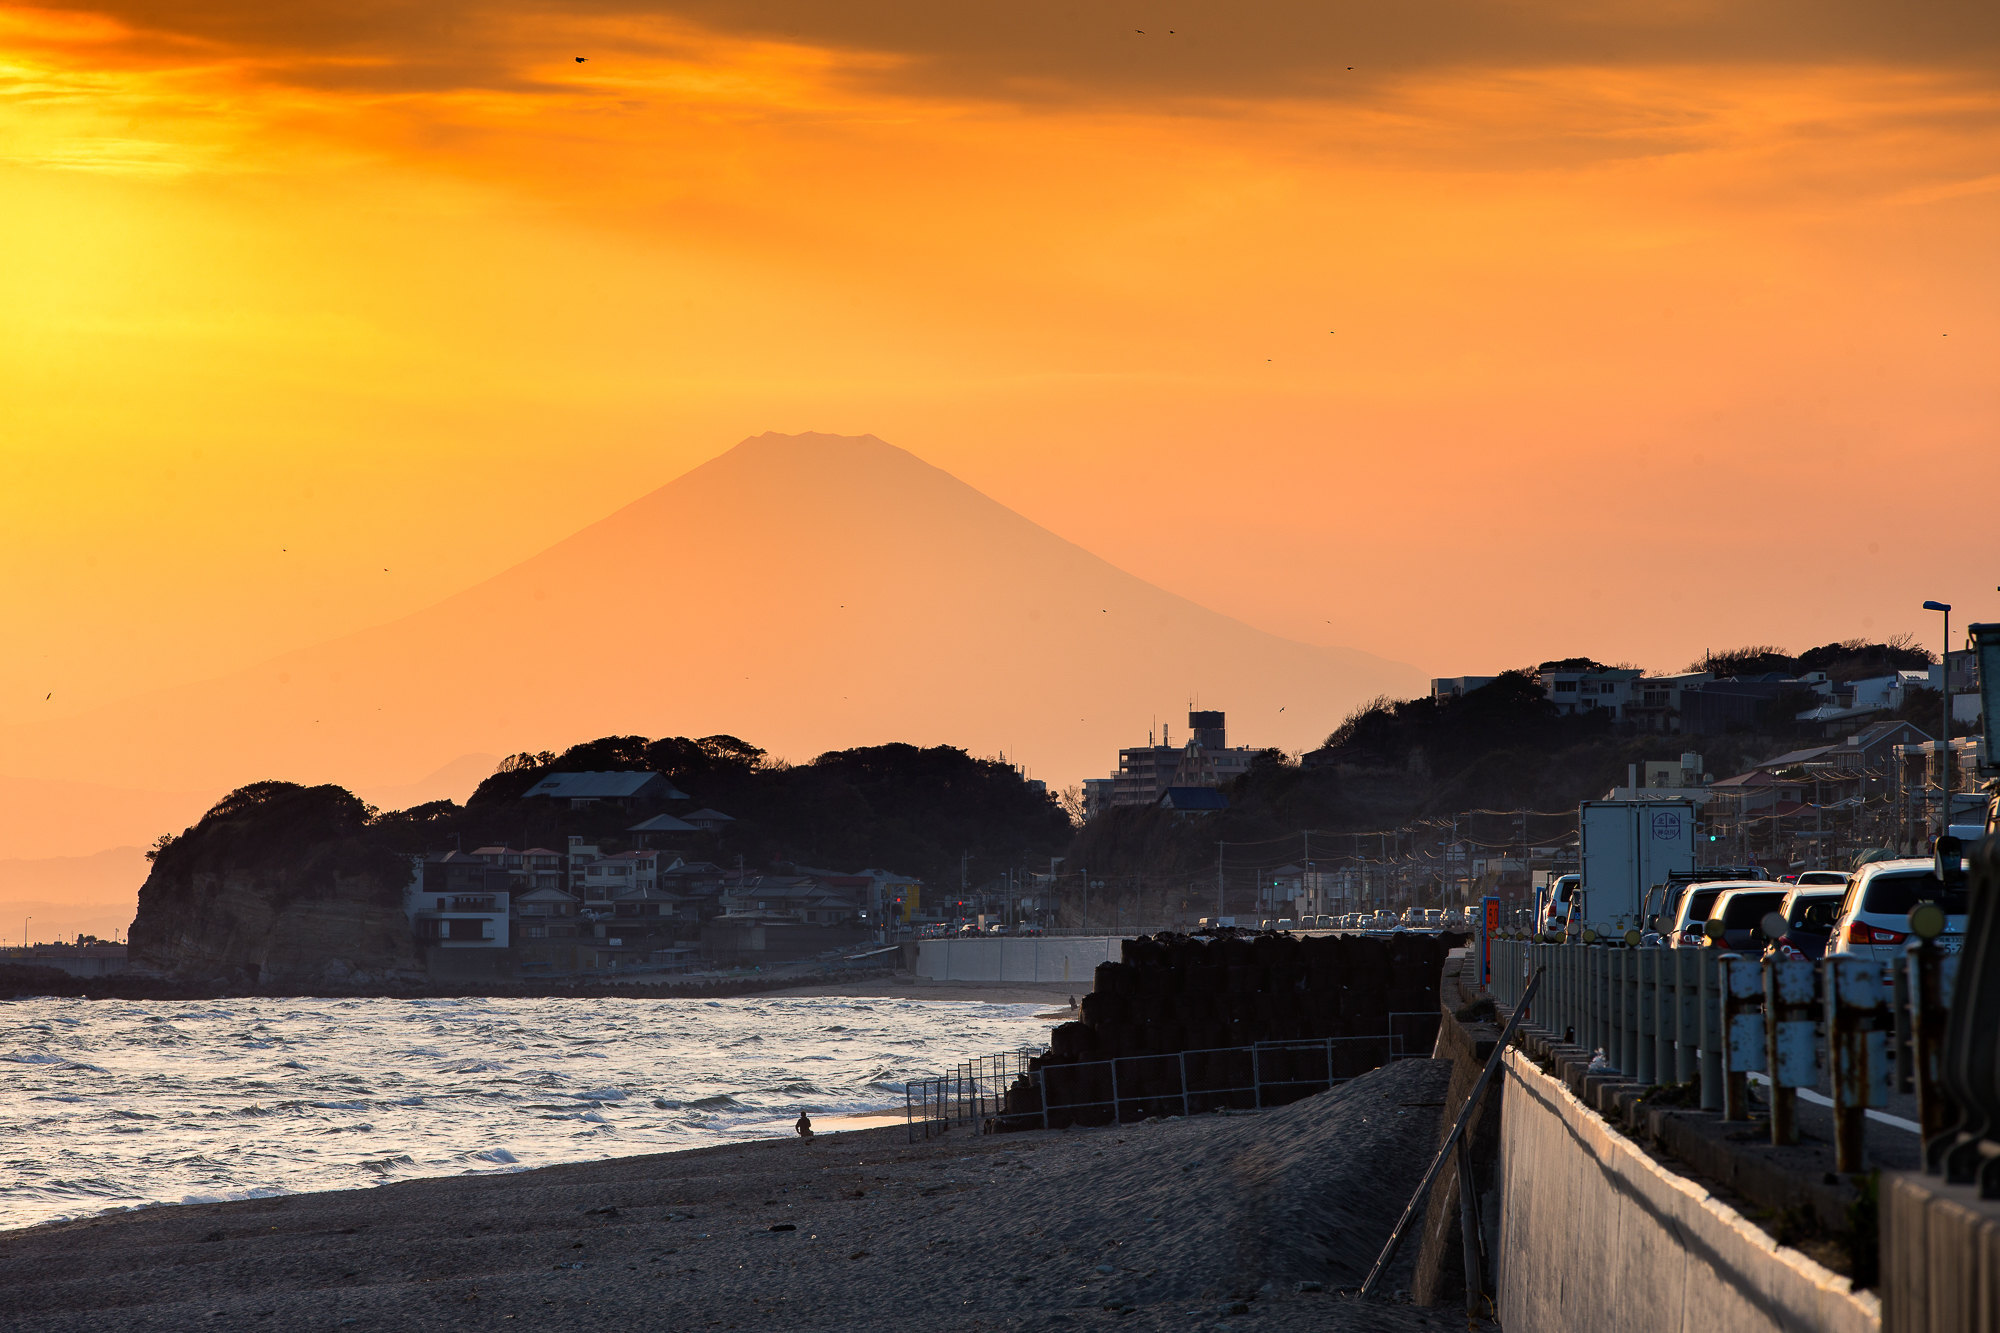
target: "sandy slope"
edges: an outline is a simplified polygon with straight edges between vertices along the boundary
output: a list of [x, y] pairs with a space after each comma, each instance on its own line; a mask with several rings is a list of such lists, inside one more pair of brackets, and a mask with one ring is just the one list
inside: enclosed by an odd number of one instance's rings
[[1463, 1327], [1463, 1316], [1330, 1295], [1362, 1276], [1427, 1161], [1448, 1071], [1442, 1063], [1410, 1060], [1283, 1110], [1093, 1130], [980, 1137], [962, 1133], [910, 1146], [902, 1128], [599, 1162], [511, 1174], [407, 1182], [372, 1190], [155, 1210], [0, 1234], [0, 1307], [11, 1330], [362, 1329], [795, 1329], [816, 1331], [1238, 1328], [1380, 1330]]

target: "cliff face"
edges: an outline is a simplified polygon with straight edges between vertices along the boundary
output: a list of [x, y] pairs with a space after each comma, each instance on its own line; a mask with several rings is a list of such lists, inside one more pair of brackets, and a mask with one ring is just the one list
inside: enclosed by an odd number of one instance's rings
[[260, 782], [238, 789], [208, 812], [196, 826], [156, 847], [129, 937], [133, 963], [180, 978], [233, 984], [369, 986], [421, 979], [423, 971], [401, 903], [410, 861], [386, 845], [372, 825], [373, 813], [349, 792], [330, 786], [308, 788], [285, 782]]
[[426, 975], [398, 897], [400, 889], [365, 875], [336, 877], [331, 890], [298, 897], [284, 875], [196, 872], [185, 881], [161, 883], [157, 870], [141, 891], [138, 914], [129, 933], [134, 963], [182, 978], [270, 985], [382, 985], [421, 980]]

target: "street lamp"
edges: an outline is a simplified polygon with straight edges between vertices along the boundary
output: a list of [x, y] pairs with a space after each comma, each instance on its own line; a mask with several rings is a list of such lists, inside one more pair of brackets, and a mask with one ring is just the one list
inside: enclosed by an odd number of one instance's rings
[[1923, 602], [1922, 610], [1942, 612], [1944, 633], [1940, 667], [1940, 691], [1942, 698], [1942, 722], [1939, 740], [1941, 765], [1940, 782], [1941, 790], [1938, 836], [1948, 836], [1950, 819], [1950, 798], [1952, 783], [1952, 757], [1950, 747], [1952, 711], [1949, 671], [1951, 605], [1934, 600]]

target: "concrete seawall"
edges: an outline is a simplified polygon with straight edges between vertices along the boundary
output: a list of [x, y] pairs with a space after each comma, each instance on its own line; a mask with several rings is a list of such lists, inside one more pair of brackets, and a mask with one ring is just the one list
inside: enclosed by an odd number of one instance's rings
[[1880, 1326], [1880, 1301], [1871, 1293], [1852, 1293], [1847, 1281], [1793, 1249], [1785, 1248], [1697, 1183], [1664, 1169], [1517, 1049], [1506, 1053], [1504, 1109], [1501, 1119], [1501, 1233], [1498, 1248], [1499, 1322], [1508, 1329], [1714, 1330], [1784, 1330], [1788, 1333], [1874, 1333]]
[[1097, 965], [1120, 960], [1123, 936], [1083, 937], [1016, 937], [925, 940], [916, 943], [915, 973], [919, 978], [947, 981], [1022, 982], [1056, 982], [1074, 984], [1082, 991], [1090, 989]]

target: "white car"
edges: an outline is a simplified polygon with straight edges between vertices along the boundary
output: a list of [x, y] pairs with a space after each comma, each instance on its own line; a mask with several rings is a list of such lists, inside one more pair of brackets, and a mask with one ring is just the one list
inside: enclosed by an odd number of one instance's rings
[[1967, 922], [1967, 889], [1963, 876], [1941, 885], [1933, 872], [1933, 861], [1926, 857], [1873, 862], [1863, 866], [1851, 877], [1826, 954], [1866, 957], [1887, 965], [1905, 950], [1909, 932], [1908, 913], [1919, 901], [1937, 902], [1946, 912], [1946, 928], [1937, 940], [1940, 948], [1950, 953], [1962, 949]]
[[1844, 886], [1849, 878], [1848, 872], [1835, 870], [1816, 869], [1801, 872], [1796, 878], [1795, 883], [1802, 886]]

